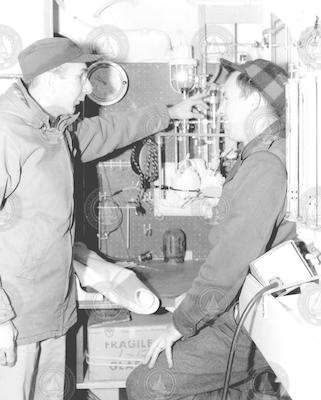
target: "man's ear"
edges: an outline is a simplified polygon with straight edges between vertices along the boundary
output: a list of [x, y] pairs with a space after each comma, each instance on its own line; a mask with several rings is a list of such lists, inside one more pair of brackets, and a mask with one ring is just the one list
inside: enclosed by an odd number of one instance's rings
[[57, 76], [56, 74], [49, 71], [47, 73], [43, 74], [43, 77], [45, 81], [45, 85], [50, 92], [51, 93], [55, 93], [56, 89], [56, 80]]
[[250, 95], [249, 98], [250, 104], [252, 111], [254, 111], [259, 108], [261, 101], [261, 96], [257, 91], [253, 91]]

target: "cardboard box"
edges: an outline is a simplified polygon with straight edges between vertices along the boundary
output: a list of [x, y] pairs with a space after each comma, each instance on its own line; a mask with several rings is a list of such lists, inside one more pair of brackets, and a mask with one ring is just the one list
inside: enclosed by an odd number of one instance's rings
[[88, 375], [89, 381], [106, 380], [125, 380], [129, 374], [143, 359], [152, 343], [159, 335], [165, 331], [167, 325], [171, 320], [171, 313], [156, 315], [140, 315], [132, 313], [132, 320], [127, 322], [101, 322], [93, 313], [88, 320], [88, 342], [87, 353]]

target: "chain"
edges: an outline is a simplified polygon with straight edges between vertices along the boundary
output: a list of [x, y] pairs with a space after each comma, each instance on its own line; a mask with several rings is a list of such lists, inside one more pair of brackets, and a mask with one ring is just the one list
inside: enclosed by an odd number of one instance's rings
[[[155, 181], [158, 177], [158, 154], [156, 145], [154, 141], [149, 137], [138, 144], [135, 145], [132, 151], [131, 156], [131, 161], [134, 171], [139, 174], [139, 189], [136, 200], [136, 210], [137, 214], [145, 214], [145, 210], [141, 203], [149, 183]], [[145, 164], [143, 159], [140, 166], [139, 159], [139, 155], [144, 147], [146, 146], [147, 155]]]

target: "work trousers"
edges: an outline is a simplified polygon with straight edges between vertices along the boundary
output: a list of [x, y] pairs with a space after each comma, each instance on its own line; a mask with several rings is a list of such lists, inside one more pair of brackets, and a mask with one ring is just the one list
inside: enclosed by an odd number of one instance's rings
[[57, 338], [53, 338], [25, 345], [17, 346], [17, 359], [16, 364], [12, 367], [0, 366], [0, 400], [64, 400], [65, 364], [65, 355], [66, 345], [65, 336]]
[[[154, 367], [149, 369], [147, 365], [140, 365], [128, 376], [126, 387], [128, 400], [163, 400], [167, 399], [176, 400], [180, 399], [189, 400], [217, 400], [221, 398], [228, 356], [236, 325], [233, 308], [216, 320], [212, 326], [207, 326], [200, 330], [198, 334], [192, 337], [176, 342], [173, 347], [173, 367], [169, 369], [164, 350], [159, 356]], [[257, 387], [260, 376], [268, 371], [271, 375], [272, 372], [261, 354], [245, 331], [241, 330], [233, 365], [228, 400], [241, 400], [277, 398], [277, 396], [268, 397], [268, 393], [261, 397]]]

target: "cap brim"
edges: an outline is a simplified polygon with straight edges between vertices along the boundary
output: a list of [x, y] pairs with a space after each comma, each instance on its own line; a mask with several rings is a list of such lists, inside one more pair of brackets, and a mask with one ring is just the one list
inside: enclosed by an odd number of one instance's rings
[[234, 63], [228, 60], [221, 58], [220, 61], [220, 71], [215, 79], [215, 83], [220, 84], [224, 84], [228, 76], [231, 72], [244, 72], [244, 70], [241, 66]]
[[103, 58], [103, 55], [93, 54], [82, 54], [82, 55], [71, 61], [68, 61], [72, 63], [78, 63], [76, 62], [82, 63], [86, 63], [93, 62], [99, 60]]
[[241, 65], [236, 64], [228, 60], [221, 58], [220, 61], [221, 64], [223, 68], [224, 68], [229, 72], [237, 71], [240, 72], [244, 72], [244, 70]]

